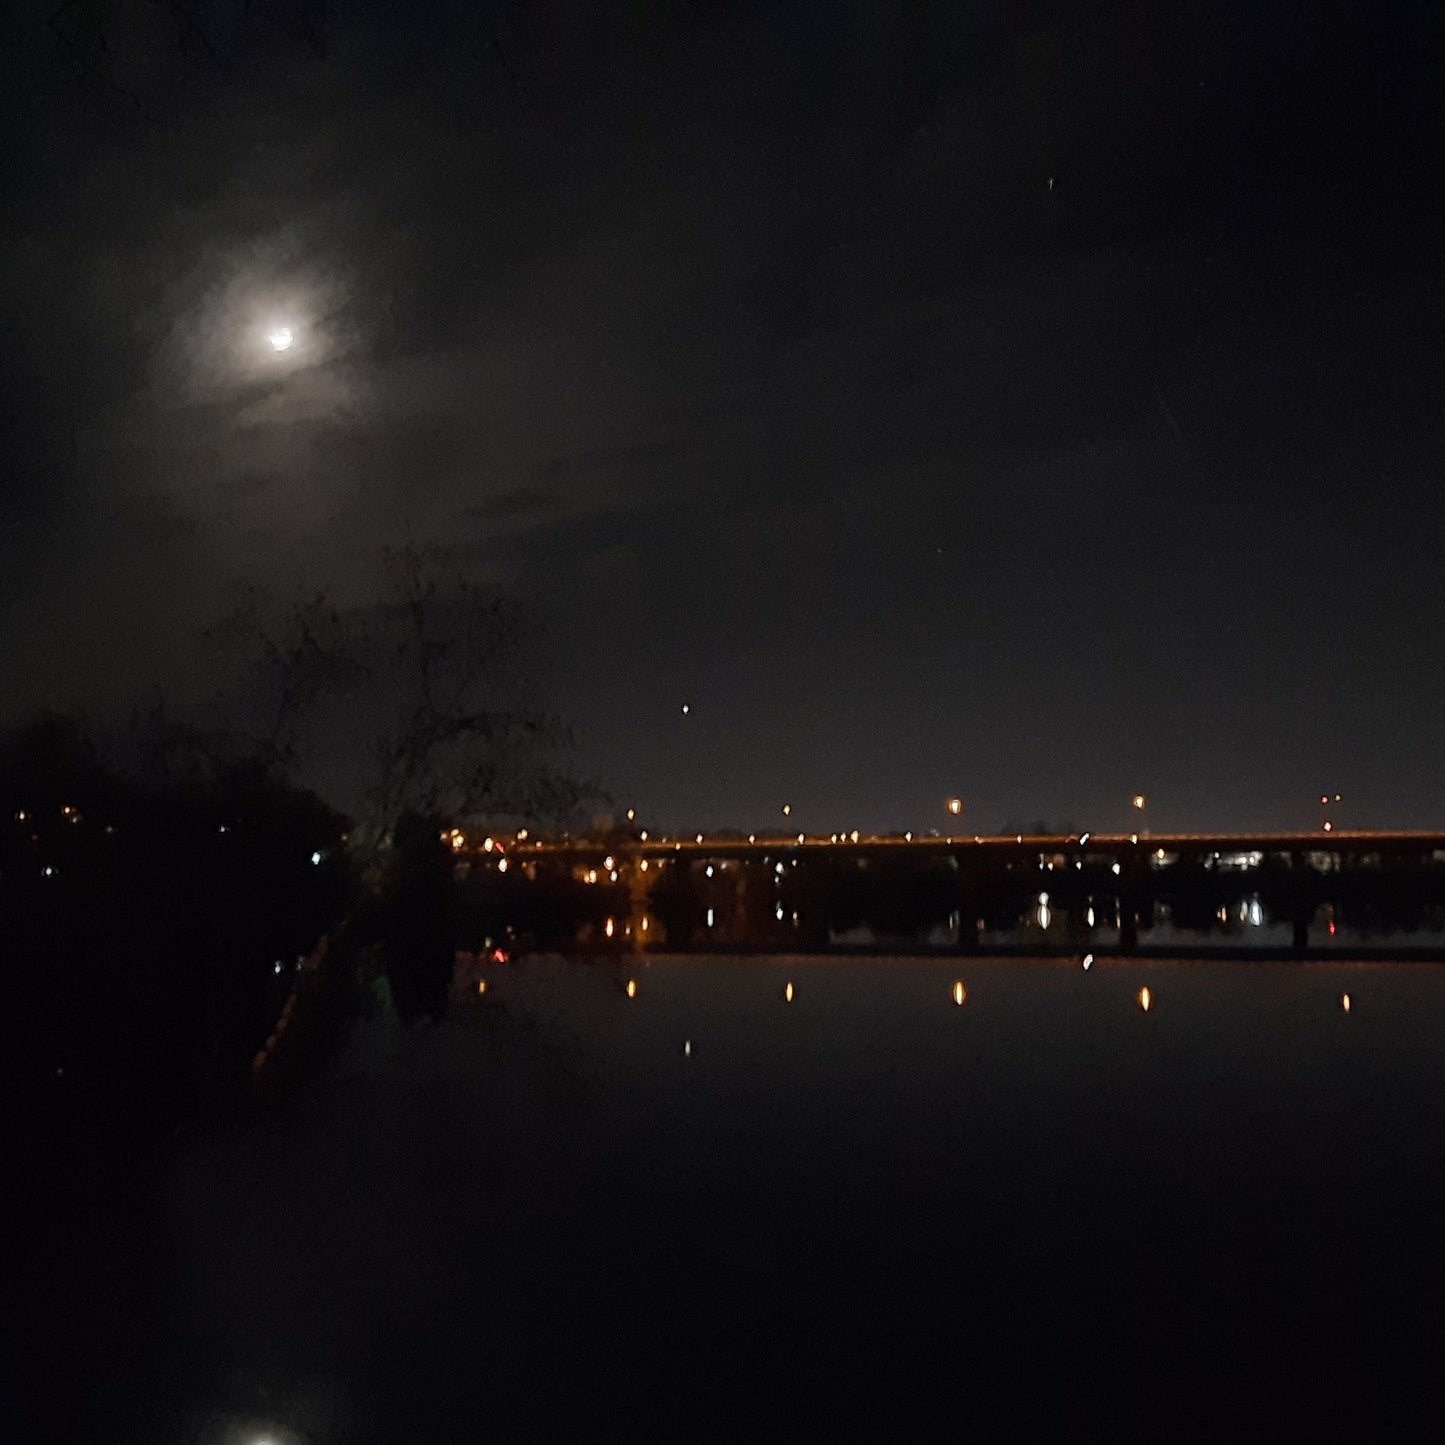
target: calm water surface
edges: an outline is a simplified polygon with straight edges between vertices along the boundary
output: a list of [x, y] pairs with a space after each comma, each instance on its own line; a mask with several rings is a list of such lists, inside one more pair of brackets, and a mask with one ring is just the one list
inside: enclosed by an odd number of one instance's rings
[[69, 1363], [110, 1440], [445, 1441], [510, 1436], [918, 1433], [935, 1422], [985, 1438], [1277, 1439], [1294, 1433], [1432, 1439], [1445, 1354], [1445, 969], [1420, 965], [1008, 962], [804, 959], [531, 960], [470, 974], [448, 1024], [401, 1034], [384, 1018], [361, 1028], [346, 1055], [278, 1116], [191, 1146], [157, 1172], [138, 1247], [98, 1241], [77, 1272], [90, 1286], [70, 1316], [85, 1344]]

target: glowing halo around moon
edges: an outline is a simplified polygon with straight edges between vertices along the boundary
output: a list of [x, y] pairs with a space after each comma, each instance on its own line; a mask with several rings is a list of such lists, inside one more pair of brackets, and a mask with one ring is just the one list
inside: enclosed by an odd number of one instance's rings
[[287, 351], [294, 345], [295, 337], [293, 330], [289, 327], [281, 326], [272, 330], [268, 335], [268, 340], [272, 348], [279, 353]]

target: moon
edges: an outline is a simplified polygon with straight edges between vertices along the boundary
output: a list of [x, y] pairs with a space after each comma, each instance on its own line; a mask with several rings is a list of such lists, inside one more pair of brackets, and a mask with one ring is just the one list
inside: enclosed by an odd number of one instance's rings
[[268, 338], [273, 349], [279, 353], [289, 350], [294, 343], [294, 334], [291, 328], [282, 326], [275, 329], [270, 333]]

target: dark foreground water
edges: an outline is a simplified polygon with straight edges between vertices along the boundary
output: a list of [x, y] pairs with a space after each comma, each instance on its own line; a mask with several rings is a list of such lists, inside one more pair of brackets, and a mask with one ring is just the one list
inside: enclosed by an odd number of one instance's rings
[[961, 1438], [1220, 1440], [1305, 1438], [1437, 1439], [1445, 1373], [1445, 970], [1421, 965], [1028, 962], [691, 958], [615, 964], [537, 960], [487, 969], [485, 996], [469, 980], [450, 1023], [402, 1034], [380, 1017], [282, 1113], [189, 1145], [155, 1171], [138, 1214], [76, 1247], [34, 1334], [32, 1382], [51, 1407], [26, 1437], [161, 1442], [436, 1442], [492, 1439], [913, 1436], [940, 1427]]

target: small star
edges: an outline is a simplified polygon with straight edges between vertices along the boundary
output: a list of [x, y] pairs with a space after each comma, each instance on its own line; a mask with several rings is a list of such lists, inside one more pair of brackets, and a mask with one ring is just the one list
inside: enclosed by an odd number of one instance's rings
[[1049, 176], [1047, 183], [1048, 188], [1051, 192], [1054, 187], [1054, 178]]
[[688, 715], [690, 712], [690, 705], [684, 703], [681, 708], [682, 715]]

